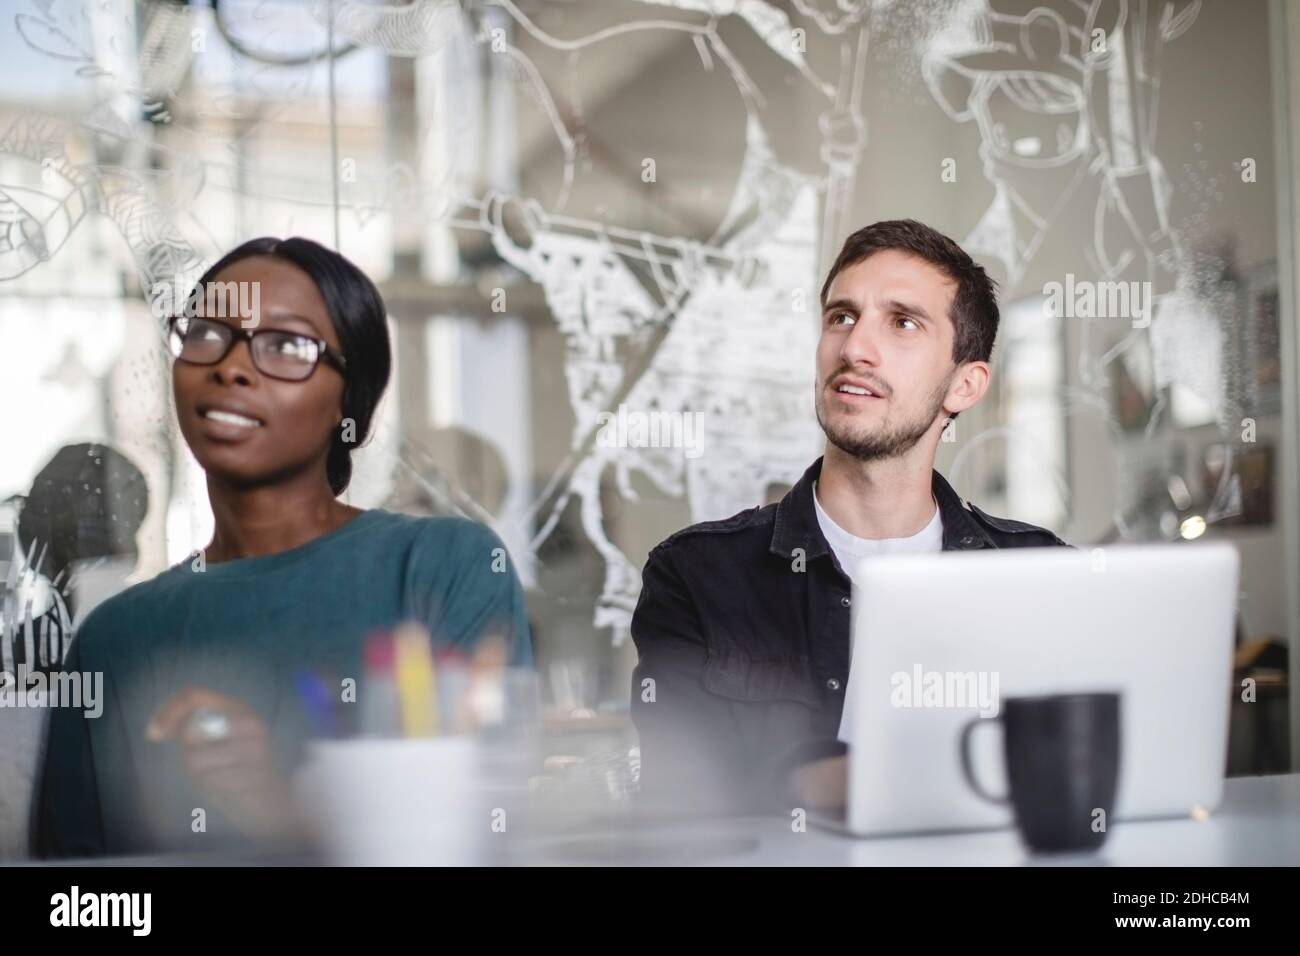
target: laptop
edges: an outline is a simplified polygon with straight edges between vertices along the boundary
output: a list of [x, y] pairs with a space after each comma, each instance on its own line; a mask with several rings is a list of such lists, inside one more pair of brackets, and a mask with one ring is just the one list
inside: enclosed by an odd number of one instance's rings
[[1169, 545], [1123, 545], [1087, 550], [1035, 548], [870, 557], [858, 563], [853, 595], [851, 665], [840, 737], [850, 744], [845, 828], [854, 834], [877, 835], [994, 828], [1012, 825], [1011, 809], [979, 799], [963, 778], [959, 746], [963, 727], [975, 717], [995, 725], [975, 728], [971, 736], [973, 773], [987, 792], [1006, 794], [1001, 723], [994, 719], [1007, 697], [1117, 690], [1121, 695], [1121, 750], [1114, 819], [1177, 817], [1219, 805], [1225, 770], [1239, 569], [1237, 550], [1225, 543], [1182, 543]]

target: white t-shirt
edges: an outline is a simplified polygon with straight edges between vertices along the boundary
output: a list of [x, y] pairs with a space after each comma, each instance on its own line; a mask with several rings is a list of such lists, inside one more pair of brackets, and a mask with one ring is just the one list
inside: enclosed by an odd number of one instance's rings
[[[937, 501], [934, 514], [929, 523], [916, 534], [905, 538], [866, 539], [855, 536], [838, 526], [822, 508], [818, 500], [814, 483], [814, 504], [818, 522], [841, 567], [852, 581], [858, 560], [870, 555], [942, 551], [942, 536], [943, 528]], [[858, 695], [855, 690], [851, 667], [838, 739], [844, 743], [853, 744], [848, 731], [852, 725], [855, 702]], [[852, 658], [853, 635], [850, 631], [850, 654]]]
[[874, 555], [942, 551], [943, 527], [937, 502], [933, 516], [928, 524], [916, 534], [908, 537], [880, 539], [867, 539], [855, 536], [841, 528], [823, 509], [818, 500], [814, 483], [814, 504], [818, 523], [840, 566], [851, 579], [858, 562], [861, 558]]

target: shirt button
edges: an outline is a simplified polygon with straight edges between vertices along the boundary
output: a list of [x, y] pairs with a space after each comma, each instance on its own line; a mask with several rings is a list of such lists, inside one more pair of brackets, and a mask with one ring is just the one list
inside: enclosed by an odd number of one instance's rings
[[826, 687], [832, 691], [840, 691], [841, 683], [837, 678], [831, 678], [826, 681]]
[[846, 608], [850, 607], [851, 603], [851, 598], [848, 596], [843, 596], [841, 599], [841, 605]]

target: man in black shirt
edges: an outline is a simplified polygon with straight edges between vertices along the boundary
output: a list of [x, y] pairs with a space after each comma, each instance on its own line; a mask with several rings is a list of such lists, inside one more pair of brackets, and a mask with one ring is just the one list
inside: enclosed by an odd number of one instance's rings
[[681, 530], [651, 550], [631, 631], [640, 656], [632, 684], [631, 711], [640, 736], [642, 796], [649, 805], [708, 812], [743, 812], [793, 806], [832, 806], [843, 802], [846, 757], [838, 732], [848, 678], [851, 575], [858, 559], [868, 554], [1065, 545], [1053, 532], [1032, 525], [990, 516], [958, 496], [933, 465], [946, 423], [981, 400], [989, 385], [989, 362], [999, 321], [994, 282], [955, 242], [919, 222], [904, 220], [875, 223], [849, 237], [823, 286], [821, 330], [816, 357], [815, 407], [827, 440], [825, 453], [780, 502]]

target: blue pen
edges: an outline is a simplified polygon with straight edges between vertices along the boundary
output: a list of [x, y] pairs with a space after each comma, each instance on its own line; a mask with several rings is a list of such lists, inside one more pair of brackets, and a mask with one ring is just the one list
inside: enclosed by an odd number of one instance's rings
[[308, 715], [313, 732], [318, 737], [335, 738], [339, 736], [338, 727], [332, 694], [324, 680], [316, 672], [300, 671], [295, 674], [295, 684], [300, 699]]

